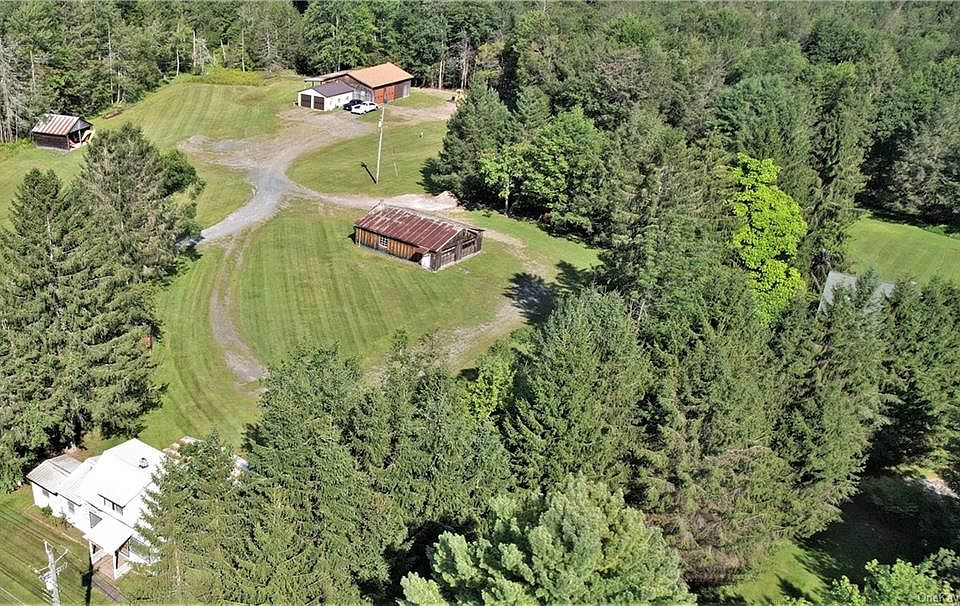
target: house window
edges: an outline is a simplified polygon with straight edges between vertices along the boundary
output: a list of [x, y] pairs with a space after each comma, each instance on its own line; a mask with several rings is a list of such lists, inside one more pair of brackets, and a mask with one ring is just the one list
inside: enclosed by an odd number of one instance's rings
[[111, 501], [105, 497], [101, 496], [103, 500], [104, 507], [110, 507], [114, 512], [118, 512], [122, 515], [123, 511], [123, 507]]
[[42, 489], [42, 493], [44, 497], [50, 497], [50, 494], [47, 489], [43, 488]]
[[75, 505], [72, 501], [68, 501], [68, 510], [70, 514], [74, 514], [75, 512]]
[[386, 236], [380, 235], [378, 238], [378, 244], [380, 248], [387, 248], [388, 244], [388, 239]]
[[90, 528], [94, 527], [101, 522], [101, 518], [92, 512], [91, 511], [89, 515], [90, 519]]

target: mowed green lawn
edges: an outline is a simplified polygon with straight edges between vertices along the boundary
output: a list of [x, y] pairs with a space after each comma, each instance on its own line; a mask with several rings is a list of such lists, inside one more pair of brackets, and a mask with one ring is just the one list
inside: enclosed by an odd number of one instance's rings
[[210, 316], [210, 298], [224, 254], [220, 248], [211, 247], [197, 260], [186, 262], [183, 270], [159, 296], [156, 303], [164, 332], [154, 352], [157, 369], [153, 379], [164, 386], [161, 407], [143, 417], [144, 428], [139, 437], [155, 447], [162, 448], [183, 436], [202, 437], [215, 427], [231, 445], [238, 446], [245, 424], [256, 418], [257, 412], [256, 398], [250, 390], [237, 385], [234, 376], [225, 363], [221, 349], [214, 340]]
[[[292, 106], [296, 90], [302, 88], [303, 81], [293, 76], [265, 79], [261, 86], [208, 84], [182, 79], [154, 91], [119, 115], [109, 119], [94, 116], [90, 119], [99, 131], [112, 129], [129, 122], [140, 126], [149, 139], [164, 149], [174, 148], [180, 142], [194, 135], [202, 135], [212, 139], [241, 138], [273, 132], [282, 124], [276, 114], [286, 106]], [[78, 173], [85, 151], [81, 149], [69, 153], [40, 149], [27, 143], [14, 147], [0, 150], [0, 225], [8, 225], [9, 204], [22, 178], [31, 168], [52, 169], [67, 183]], [[196, 158], [191, 158], [207, 187], [197, 199], [197, 219], [201, 226], [208, 226], [220, 220], [247, 200], [252, 190], [241, 171], [202, 163]]]
[[346, 140], [301, 156], [292, 165], [288, 171], [288, 176], [295, 181], [318, 192], [357, 194], [388, 197], [403, 194], [425, 192], [422, 182], [421, 170], [426, 160], [440, 151], [447, 124], [439, 121], [416, 124], [388, 124], [384, 130], [379, 184], [374, 182], [371, 175], [376, 173], [378, 137], [377, 133]]
[[863, 272], [870, 268], [875, 268], [883, 280], [899, 280], [914, 279], [924, 283], [937, 276], [960, 284], [960, 239], [948, 237], [910, 225], [882, 221], [868, 217], [860, 220], [851, 227], [849, 234], [849, 254], [854, 272]]
[[49, 603], [49, 598], [33, 570], [46, 566], [47, 560], [44, 549], [44, 540], [49, 541], [58, 556], [67, 548], [68, 553], [64, 560], [67, 566], [59, 575], [61, 599], [64, 604], [111, 604], [99, 590], [91, 589], [84, 585], [84, 578], [89, 566], [87, 545], [78, 531], [69, 526], [64, 527], [52, 518], [44, 517], [40, 510], [34, 506], [30, 489], [24, 487], [12, 493], [0, 494], [0, 528], [2, 532], [0, 543], [0, 604], [36, 604]]
[[208, 84], [182, 80], [176, 81], [151, 93], [118, 116], [107, 120], [99, 119], [92, 120], [98, 128], [112, 128], [128, 122], [138, 124], [152, 141], [165, 148], [173, 147], [181, 141], [199, 134], [214, 140], [245, 138], [273, 132], [282, 124], [276, 113], [286, 106], [294, 107], [296, 91], [303, 88], [303, 80], [294, 76], [286, 76], [266, 80], [262, 86]]
[[[351, 241], [352, 223], [363, 211], [327, 208], [318, 210], [315, 204], [300, 203], [270, 221], [255, 234], [236, 280], [236, 306], [240, 329], [246, 341], [266, 361], [273, 364], [298, 345], [313, 346], [338, 342], [346, 353], [359, 355], [365, 363], [376, 363], [387, 350], [394, 330], [405, 329], [413, 338], [438, 330], [441, 338], [459, 327], [469, 328], [490, 321], [507, 301], [513, 278], [525, 270], [509, 245], [486, 238], [482, 253], [435, 274], [405, 262], [357, 246]], [[538, 234], [538, 240], [550, 239], [550, 247], [536, 247], [544, 266], [553, 267], [564, 261], [583, 268], [596, 260], [595, 253], [578, 244]], [[501, 227], [525, 232], [528, 226], [508, 219]], [[459, 217], [468, 221], [474, 217]]]
[[31, 143], [25, 142], [17, 145], [0, 147], [0, 226], [9, 226], [9, 206], [24, 175], [35, 167], [43, 171], [52, 170], [65, 182], [69, 182], [79, 172], [83, 152], [66, 152], [37, 148]]

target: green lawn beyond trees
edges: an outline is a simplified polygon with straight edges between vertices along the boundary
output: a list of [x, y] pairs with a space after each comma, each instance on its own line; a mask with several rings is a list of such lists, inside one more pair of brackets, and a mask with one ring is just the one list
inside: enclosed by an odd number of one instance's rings
[[852, 226], [849, 233], [849, 250], [853, 271], [862, 272], [871, 267], [876, 268], [883, 280], [900, 280], [913, 279], [926, 282], [935, 277], [960, 282], [960, 239], [939, 234], [914, 226], [883, 221], [865, 217]]

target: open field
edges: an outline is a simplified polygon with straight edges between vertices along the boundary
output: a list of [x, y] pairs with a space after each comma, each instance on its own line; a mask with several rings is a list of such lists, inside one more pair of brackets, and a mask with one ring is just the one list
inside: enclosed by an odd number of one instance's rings
[[[167, 149], [194, 135], [203, 135], [215, 139], [245, 137], [272, 132], [282, 124], [276, 113], [292, 103], [293, 93], [302, 86], [302, 80], [291, 76], [264, 80], [261, 86], [220, 85], [195, 82], [186, 77], [151, 93], [116, 117], [109, 119], [94, 117], [90, 119], [99, 130], [113, 129], [129, 121], [141, 126], [148, 138], [162, 148]], [[78, 173], [85, 151], [81, 149], [69, 153], [35, 148], [31, 142], [0, 150], [0, 225], [7, 225], [9, 204], [24, 174], [34, 167], [44, 170], [52, 169], [67, 183]], [[197, 199], [197, 219], [202, 226], [213, 224], [243, 203], [249, 195], [250, 187], [242, 177], [242, 173], [218, 166], [204, 164], [191, 157], [207, 187]]]
[[8, 494], [0, 494], [0, 526], [3, 538], [0, 542], [0, 604], [28, 604], [49, 603], [49, 599], [33, 570], [47, 564], [43, 541], [48, 540], [58, 555], [67, 549], [66, 568], [59, 576], [62, 603], [67, 604], [110, 604], [105, 595], [85, 584], [85, 578], [89, 565], [87, 545], [78, 531], [69, 526], [63, 527], [53, 518], [46, 517], [34, 506], [30, 489], [25, 487]]
[[876, 268], [882, 279], [889, 280], [914, 279], [924, 283], [937, 276], [960, 284], [960, 240], [909, 225], [882, 221], [871, 218], [863, 218], [853, 225], [849, 234], [849, 252], [853, 270], [860, 273], [871, 267]]
[[131, 121], [140, 126], [151, 140], [162, 147], [169, 148], [190, 137], [200, 135], [214, 139], [245, 138], [275, 131], [282, 124], [277, 112], [284, 107], [293, 105], [296, 91], [303, 87], [303, 80], [292, 75], [268, 80], [261, 86], [245, 86], [210, 84], [179, 80], [150, 93], [146, 97], [117, 116], [108, 120], [94, 120], [98, 128], [112, 128]]
[[425, 161], [439, 152], [446, 129], [445, 121], [408, 125], [389, 125], [384, 129], [380, 184], [375, 184], [371, 176], [376, 170], [378, 134], [374, 133], [344, 141], [306, 154], [297, 159], [287, 172], [292, 180], [319, 192], [361, 194], [386, 197], [409, 193], [423, 193], [421, 170]]
[[210, 298], [219, 265], [225, 255], [222, 250], [214, 248], [205, 252], [201, 258], [185, 263], [184, 269], [158, 298], [157, 303], [163, 334], [155, 351], [155, 360], [158, 366], [154, 379], [165, 387], [161, 407], [144, 416], [145, 429], [140, 435], [141, 439], [161, 449], [184, 435], [200, 437], [216, 427], [230, 443], [237, 446], [245, 424], [256, 417], [256, 398], [250, 391], [237, 385], [213, 337], [210, 316]]
[[[297, 345], [339, 342], [346, 353], [359, 355], [366, 364], [377, 362], [387, 350], [393, 330], [404, 328], [413, 337], [439, 330], [441, 340], [455, 328], [479, 325], [492, 319], [510, 300], [507, 295], [515, 278], [526, 269], [511, 246], [486, 237], [482, 253], [437, 273], [355, 246], [350, 239], [352, 223], [363, 211], [323, 208], [303, 203], [277, 216], [254, 235], [237, 278], [237, 316], [242, 334], [264, 361], [273, 363]], [[549, 249], [536, 247], [538, 262], [550, 268], [564, 261], [580, 267], [595, 261], [595, 254], [581, 245], [543, 235], [552, 242]], [[506, 219], [498, 229], [525, 231], [527, 225]], [[458, 216], [461, 220], [472, 221], [473, 217]]]

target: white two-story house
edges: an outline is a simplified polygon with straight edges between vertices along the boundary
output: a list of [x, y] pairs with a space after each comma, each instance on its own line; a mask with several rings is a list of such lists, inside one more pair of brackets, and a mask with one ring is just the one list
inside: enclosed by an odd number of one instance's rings
[[134, 562], [144, 563], [146, 557], [143, 540], [135, 530], [143, 512], [146, 493], [155, 489], [152, 477], [165, 458], [164, 453], [137, 439], [132, 439], [82, 462], [68, 455], [61, 455], [43, 462], [26, 476], [32, 487], [35, 504], [39, 507], [49, 507], [54, 516], [64, 518], [83, 533], [89, 544], [90, 556], [93, 567], [116, 579], [129, 570]]

